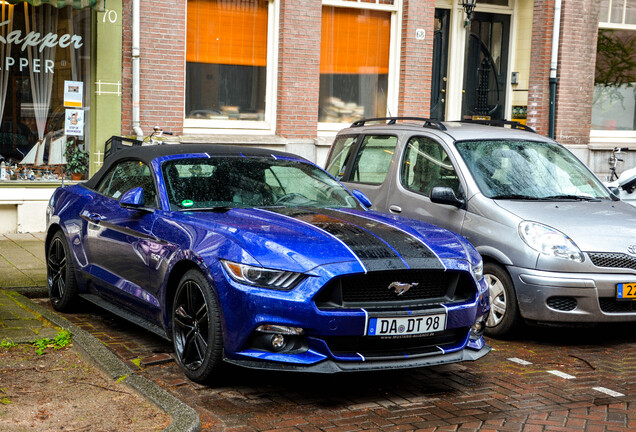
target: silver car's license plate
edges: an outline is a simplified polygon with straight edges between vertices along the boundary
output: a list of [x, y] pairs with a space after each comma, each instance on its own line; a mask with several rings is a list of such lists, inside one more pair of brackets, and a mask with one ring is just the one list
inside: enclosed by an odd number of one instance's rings
[[369, 321], [367, 335], [372, 336], [393, 336], [416, 335], [436, 332], [445, 330], [446, 324], [446, 314], [435, 314], [433, 315], [419, 316], [376, 318], [371, 318]]

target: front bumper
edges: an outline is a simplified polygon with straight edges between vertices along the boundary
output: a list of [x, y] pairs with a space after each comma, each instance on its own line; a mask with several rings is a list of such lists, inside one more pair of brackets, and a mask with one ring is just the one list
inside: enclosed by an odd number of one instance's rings
[[459, 351], [414, 359], [405, 359], [388, 361], [354, 362], [345, 362], [333, 360], [325, 360], [318, 363], [307, 365], [299, 365], [284, 363], [266, 362], [242, 359], [234, 359], [224, 358], [226, 362], [243, 367], [262, 370], [275, 370], [296, 372], [319, 373], [329, 374], [343, 372], [354, 372], [388, 370], [407, 369], [413, 368], [434, 366], [466, 361], [475, 361], [486, 355], [491, 350], [490, 346], [484, 344], [482, 348], [477, 351], [469, 348], [465, 348]]
[[536, 321], [572, 323], [603, 323], [636, 321], [636, 302], [616, 300], [616, 283], [636, 283], [636, 275], [627, 273], [623, 274], [619, 273], [565, 273], [544, 271], [510, 266], [508, 268], [515, 287], [520, 313], [523, 318]]
[[[223, 317], [225, 356], [228, 362], [248, 367], [269, 369], [329, 372], [416, 367], [477, 359], [489, 351], [481, 334], [473, 334], [470, 329], [477, 320], [487, 315], [489, 309], [486, 282], [479, 283], [479, 295], [470, 300], [457, 303], [431, 304], [420, 307], [393, 307], [389, 303], [383, 308], [373, 310], [364, 308], [326, 309], [318, 308], [313, 298], [334, 275], [351, 273], [351, 269], [343, 263], [315, 269], [314, 274], [291, 291], [278, 291], [245, 286], [224, 278], [223, 283], [216, 278]], [[366, 336], [371, 317], [384, 316], [406, 316], [415, 317], [446, 313], [446, 329], [428, 336], [414, 337], [404, 344], [393, 339], [386, 345], [376, 336]], [[302, 329], [304, 334], [291, 337], [293, 349], [277, 351], [263, 342], [262, 333], [256, 330], [262, 326], [282, 326]]]

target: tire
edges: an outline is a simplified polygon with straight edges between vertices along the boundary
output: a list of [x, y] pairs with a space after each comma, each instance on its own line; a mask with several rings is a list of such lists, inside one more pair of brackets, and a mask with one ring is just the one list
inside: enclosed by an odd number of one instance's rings
[[493, 263], [486, 263], [484, 266], [484, 277], [488, 285], [490, 296], [490, 312], [486, 322], [486, 327], [485, 334], [492, 337], [496, 337], [500, 338], [512, 335], [518, 328], [521, 322], [516, 295], [512, 281], [506, 270], [502, 267]]
[[54, 309], [58, 311], [65, 312], [71, 311], [77, 303], [78, 297], [78, 289], [73, 260], [69, 250], [68, 243], [65, 236], [62, 231], [57, 231], [52, 238], [46, 252], [47, 274], [47, 283], [49, 298]]
[[204, 384], [209, 382], [214, 372], [218, 370], [223, 362], [222, 358], [223, 348], [222, 334], [218, 303], [209, 283], [202, 273], [196, 270], [189, 270], [183, 276], [176, 291], [172, 308], [172, 338], [178, 364], [183, 370], [187, 377], [193, 381]]

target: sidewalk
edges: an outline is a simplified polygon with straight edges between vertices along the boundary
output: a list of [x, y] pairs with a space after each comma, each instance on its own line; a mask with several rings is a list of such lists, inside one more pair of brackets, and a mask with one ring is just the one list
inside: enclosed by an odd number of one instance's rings
[[46, 282], [46, 273], [44, 243], [45, 239], [45, 233], [31, 233], [27, 234], [0, 234], [0, 289], [9, 288], [20, 291], [28, 296], [30, 292], [37, 291], [41, 296], [45, 292]]
[[23, 295], [38, 297], [46, 297], [46, 272], [44, 247], [45, 233], [35, 233], [33, 234], [8, 234], [0, 235], [0, 341], [4, 340], [17, 343], [29, 343], [41, 338], [53, 338], [61, 328], [72, 333], [74, 346], [78, 347], [84, 357], [90, 360], [103, 371], [111, 379], [125, 384], [152, 402], [172, 417], [172, 423], [163, 431], [200, 431], [200, 422], [198, 414], [191, 408], [171, 395], [156, 384], [136, 374], [115, 355], [92, 335], [71, 323], [61, 316], [33, 302]]

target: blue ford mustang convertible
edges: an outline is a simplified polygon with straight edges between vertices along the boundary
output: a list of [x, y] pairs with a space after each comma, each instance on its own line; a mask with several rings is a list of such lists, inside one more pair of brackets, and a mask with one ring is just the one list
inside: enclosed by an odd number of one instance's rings
[[67, 312], [83, 298], [173, 341], [177, 361], [190, 379], [206, 383], [223, 362], [253, 368], [327, 373], [417, 367], [478, 359], [490, 351], [481, 334], [489, 308], [487, 287], [482, 277], [482, 262], [476, 250], [460, 236], [435, 226], [395, 216], [369, 211], [361, 204], [366, 198], [356, 191], [352, 193], [317, 166], [297, 156], [268, 150], [208, 145], [167, 145], [130, 148], [111, 155], [97, 174], [85, 183], [55, 190], [48, 207], [46, 248], [49, 296], [55, 309]]

